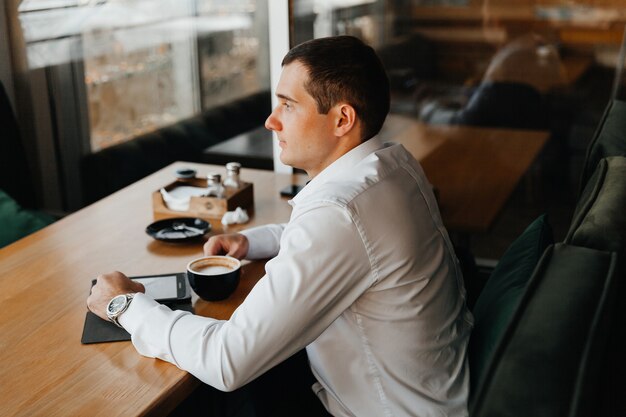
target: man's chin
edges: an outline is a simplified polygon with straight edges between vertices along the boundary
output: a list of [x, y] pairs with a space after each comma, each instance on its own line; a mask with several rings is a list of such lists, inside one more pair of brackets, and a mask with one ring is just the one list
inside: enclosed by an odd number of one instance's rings
[[300, 167], [295, 165], [289, 158], [284, 156], [282, 152], [279, 157], [279, 159], [283, 164], [291, 167], [297, 169], [301, 169]]

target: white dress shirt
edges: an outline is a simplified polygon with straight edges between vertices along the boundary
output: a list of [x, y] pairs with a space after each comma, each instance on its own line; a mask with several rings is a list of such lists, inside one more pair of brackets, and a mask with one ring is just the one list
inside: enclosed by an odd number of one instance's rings
[[401, 145], [384, 146], [375, 137], [351, 150], [320, 173], [289, 203], [294, 207], [288, 224], [257, 227], [244, 232], [250, 241], [249, 259], [273, 257], [266, 265], [266, 273], [227, 322], [167, 309], [143, 294], [138, 294], [119, 322], [131, 333], [134, 346], [141, 354], [166, 360], [191, 373], [206, 383], [222, 390], [231, 390], [242, 386], [305, 347], [317, 382], [312, 388], [333, 416], [467, 416], [468, 376], [466, 353], [473, 318], [465, 306], [462, 276], [430, 186], [417, 162]]

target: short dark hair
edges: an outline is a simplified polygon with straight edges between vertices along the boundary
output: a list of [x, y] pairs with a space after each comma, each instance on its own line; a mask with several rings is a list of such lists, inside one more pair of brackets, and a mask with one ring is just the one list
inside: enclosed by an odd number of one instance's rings
[[282, 62], [283, 67], [297, 60], [308, 69], [309, 79], [305, 86], [306, 91], [316, 100], [318, 113], [325, 114], [336, 104], [343, 101], [349, 104], [354, 108], [362, 126], [362, 141], [368, 140], [379, 132], [389, 111], [390, 102], [389, 83], [383, 64], [373, 49], [357, 38], [350, 36], [336, 36], [311, 40], [295, 46], [287, 53]]

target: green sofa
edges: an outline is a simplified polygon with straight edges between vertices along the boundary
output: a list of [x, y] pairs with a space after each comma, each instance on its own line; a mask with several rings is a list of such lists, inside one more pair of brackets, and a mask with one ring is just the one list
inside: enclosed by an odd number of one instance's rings
[[42, 228], [58, 219], [36, 209], [38, 205], [35, 196], [33, 181], [29, 172], [26, 150], [23, 145], [18, 124], [7, 94], [2, 82], [0, 82], [0, 126], [2, 126], [2, 136], [0, 136], [0, 248]]
[[27, 209], [23, 207], [14, 199], [10, 196], [4, 190], [0, 189], [0, 248], [8, 245], [52, 223], [57, 219], [50, 215], [40, 211]]
[[538, 218], [510, 247], [499, 262], [478, 298], [474, 308], [475, 328], [470, 341], [469, 353], [471, 382], [470, 417], [505, 416], [561, 417], [566, 416], [617, 416], [626, 415], [622, 399], [626, 367], [622, 309], [618, 305], [623, 289], [625, 274], [624, 262], [626, 235], [626, 157], [602, 158], [581, 195], [568, 234], [563, 242], [551, 244], [551, 233], [545, 217]]
[[611, 100], [607, 106], [596, 130], [587, 149], [585, 161], [582, 171], [580, 191], [582, 192], [586, 185], [589, 179], [593, 174], [600, 160], [603, 158], [611, 156], [626, 156], [626, 142], [625, 138], [626, 126], [626, 102], [618, 100]]

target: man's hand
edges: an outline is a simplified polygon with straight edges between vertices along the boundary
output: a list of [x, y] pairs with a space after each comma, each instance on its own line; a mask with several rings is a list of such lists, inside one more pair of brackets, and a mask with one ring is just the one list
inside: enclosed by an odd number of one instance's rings
[[208, 256], [211, 255], [226, 255], [234, 257], [238, 259], [242, 259], [248, 254], [249, 244], [247, 237], [239, 233], [232, 233], [230, 234], [222, 234], [211, 237], [204, 246], [204, 254]]
[[140, 283], [134, 282], [120, 272], [114, 272], [98, 276], [96, 284], [92, 287], [92, 291], [87, 300], [88, 309], [103, 319], [109, 321], [106, 312], [106, 308], [111, 299], [118, 295], [139, 292], [145, 293], [145, 287]]

